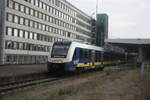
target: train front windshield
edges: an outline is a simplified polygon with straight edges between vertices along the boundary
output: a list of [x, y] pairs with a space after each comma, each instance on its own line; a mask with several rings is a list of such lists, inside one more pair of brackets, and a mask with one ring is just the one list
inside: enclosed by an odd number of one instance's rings
[[51, 57], [54, 58], [66, 58], [66, 57], [68, 53], [69, 48], [71, 44], [71, 42], [58, 42], [54, 43], [52, 50], [52, 52]]

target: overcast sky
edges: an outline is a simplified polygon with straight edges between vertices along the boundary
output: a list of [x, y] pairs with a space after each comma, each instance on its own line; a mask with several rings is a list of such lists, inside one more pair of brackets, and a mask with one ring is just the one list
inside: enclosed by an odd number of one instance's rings
[[[107, 13], [109, 17], [109, 38], [149, 38], [150, 40], [150, 0], [99, 0], [98, 3], [99, 6], [98, 13]], [[96, 5], [96, 0], [67, 0], [77, 7], [86, 13], [91, 16], [94, 11], [95, 13]]]

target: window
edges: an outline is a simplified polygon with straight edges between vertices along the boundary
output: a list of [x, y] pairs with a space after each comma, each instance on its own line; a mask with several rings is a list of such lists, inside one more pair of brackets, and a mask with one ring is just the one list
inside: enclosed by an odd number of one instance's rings
[[28, 14], [29, 14], [29, 8], [27, 7], [25, 7], [25, 13]]
[[52, 27], [49, 27], [49, 32], [52, 32]]
[[43, 16], [43, 20], [46, 20], [45, 15], [44, 13]]
[[25, 25], [28, 26], [29, 24], [29, 20], [27, 19], [25, 19]]
[[34, 33], [34, 40], [37, 40], [37, 33]]
[[49, 29], [49, 28], [46, 24], [46, 30], [48, 33]]
[[30, 2], [30, 0], [29, 0], [25, 0], [23, 1]]
[[70, 31], [69, 33], [68, 31], [68, 37], [72, 36], [71, 35]]
[[42, 8], [42, 2], [40, 0], [39, 4], [39, 8]]
[[19, 43], [18, 46], [19, 44], [18, 48], [19, 50], [23, 50], [23, 43]]
[[53, 33], [56, 33], [56, 28], [53, 28]]
[[46, 5], [47, 4], [43, 3], [43, 9], [46, 10]]
[[54, 23], [55, 25], [56, 21], [55, 18], [53, 18], [52, 23]]
[[39, 6], [39, 0], [35, 0], [35, 6]]
[[29, 37], [31, 39], [33, 39], [33, 33], [31, 31]]
[[7, 26], [7, 30], [6, 35], [12, 36], [13, 35], [12, 32], [13, 34], [13, 29], [12, 28], [8, 28]]
[[14, 29], [14, 36], [17, 37], [18, 37], [18, 29]]
[[22, 5], [20, 5], [20, 11], [23, 12], [24, 12], [24, 6]]
[[21, 17], [20, 20], [20, 24], [23, 25], [24, 25], [24, 18]]
[[46, 8], [48, 12], [49, 10], [49, 6], [47, 4]]
[[25, 38], [28, 38], [28, 33], [29, 32], [25, 31]]
[[52, 0], [52, 4], [54, 4], [54, 0]]
[[33, 22], [34, 21], [30, 20], [30, 27], [33, 27]]
[[19, 23], [19, 17], [18, 16], [14, 16], [14, 23]]
[[19, 33], [19, 37], [23, 38], [24, 31], [22, 30], [20, 30]]
[[13, 8], [13, 6], [14, 2], [12, 0], [8, 0], [8, 6], [9, 8]]
[[5, 41], [5, 48], [8, 49], [12, 49], [12, 42], [10, 41]]
[[27, 50], [27, 44], [25, 43], [23, 43], [23, 50]]
[[49, 17], [50, 16], [46, 15], [46, 21], [49, 21]]
[[38, 11], [35, 10], [34, 14], [35, 12], [35, 17], [38, 17]]
[[13, 49], [17, 49], [18, 47], [18, 43], [17, 42], [13, 42]]
[[53, 13], [53, 8], [51, 6], [49, 9], [50, 14], [51, 13]]
[[34, 10], [32, 9], [30, 9], [30, 15], [34, 16]]
[[52, 22], [52, 17], [49, 17], [49, 22], [53, 23]]
[[55, 14], [56, 10], [57, 9], [53, 8], [53, 14]]
[[39, 12], [39, 17], [41, 20], [42, 16], [42, 13]]
[[39, 22], [39, 29], [42, 29], [42, 26]]
[[45, 31], [45, 25], [43, 23], [42, 28], [42, 30]]
[[36, 28], [37, 30], [38, 26], [37, 22], [34, 22], [34, 28]]
[[16, 3], [14, 5], [15, 10], [18, 10], [19, 12], [19, 5], [20, 4]]
[[30, 3], [34, 5], [34, 0], [30, 0]]
[[7, 21], [13, 22], [13, 15], [8, 13], [7, 14]]

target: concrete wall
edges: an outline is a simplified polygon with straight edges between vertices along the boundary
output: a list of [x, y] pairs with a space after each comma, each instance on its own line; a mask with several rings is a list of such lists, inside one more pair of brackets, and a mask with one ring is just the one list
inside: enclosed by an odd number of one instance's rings
[[4, 29], [5, 15], [5, 2], [8, 0], [0, 0], [0, 65], [4, 64]]

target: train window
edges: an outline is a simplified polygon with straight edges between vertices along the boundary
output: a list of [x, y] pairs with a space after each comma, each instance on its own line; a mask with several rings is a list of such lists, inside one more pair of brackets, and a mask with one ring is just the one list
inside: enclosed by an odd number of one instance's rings
[[80, 59], [87, 60], [87, 59], [90, 60], [91, 58], [91, 50], [85, 49], [80, 49]]
[[96, 51], [96, 61], [101, 61], [101, 52], [100, 51]]
[[93, 51], [89, 50], [88, 52], [89, 60], [91, 60], [92, 55], [91, 52]]
[[59, 58], [57, 57], [65, 58], [67, 55], [71, 42], [56, 42], [53, 46], [52, 53], [52, 57], [56, 57]]
[[94, 50], [93, 49], [91, 53], [92, 55], [91, 54], [92, 58], [91, 56], [92, 61], [96, 61], [95, 60], [96, 53], [95, 55], [96, 51]]
[[80, 59], [83, 59], [84, 57], [83, 49], [80, 49]]
[[84, 53], [84, 58], [86, 59], [90, 59], [90, 50], [88, 50], [86, 49]]

